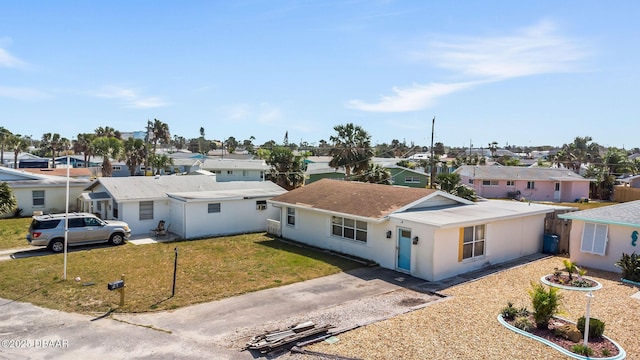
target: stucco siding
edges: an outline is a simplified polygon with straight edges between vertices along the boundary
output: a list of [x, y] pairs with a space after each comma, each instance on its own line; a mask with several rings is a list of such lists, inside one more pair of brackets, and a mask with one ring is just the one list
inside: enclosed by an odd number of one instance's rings
[[585, 267], [620, 273], [620, 269], [614, 265], [621, 257], [623, 253], [631, 254], [632, 252], [640, 253], [640, 241], [636, 242], [636, 246], [632, 246], [632, 240], [631, 236], [634, 230], [640, 232], [640, 227], [636, 228], [627, 226], [613, 225], [608, 225], [608, 239], [604, 256], [593, 254], [583, 252], [580, 250], [584, 225], [584, 221], [573, 219], [570, 239], [570, 255], [571, 261], [575, 262], [579, 267]]
[[160, 220], [165, 220], [168, 226], [169, 222], [169, 210], [165, 203], [169, 200], [158, 200], [154, 202], [154, 210], [153, 219], [144, 220], [140, 220], [139, 201], [119, 203], [119, 219], [128, 223], [132, 231], [132, 235], [136, 235], [149, 234], [152, 229], [156, 228]]
[[[184, 209], [185, 213], [184, 219], [186, 227], [185, 238], [189, 239], [194, 238], [234, 234], [258, 232], [266, 231], [267, 225], [267, 219], [276, 217], [278, 210], [269, 205], [266, 210], [257, 210], [256, 203], [256, 199], [250, 200], [235, 200], [219, 201], [215, 200], [200, 202], [187, 202]], [[208, 204], [220, 203], [220, 212], [208, 213]]]
[[[25, 188], [12, 188], [12, 192], [16, 198], [17, 206], [22, 209], [22, 215], [31, 215], [35, 211], [41, 211], [44, 213], [56, 213], [65, 212], [66, 204], [66, 186], [60, 187]], [[78, 207], [77, 204], [77, 198], [82, 193], [84, 186], [74, 187], [70, 186], [69, 191], [69, 211], [76, 211]], [[44, 190], [45, 195], [44, 206], [33, 206], [33, 190]]]

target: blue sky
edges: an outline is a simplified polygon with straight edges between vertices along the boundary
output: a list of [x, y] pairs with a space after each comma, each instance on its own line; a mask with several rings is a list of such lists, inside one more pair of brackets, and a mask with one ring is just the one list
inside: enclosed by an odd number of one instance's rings
[[640, 26], [637, 21], [640, 5], [638, 1], [359, 1], [279, 1], [275, 0], [223, 1], [58, 1], [6, 1], [0, 9], [0, 124], [14, 133], [40, 138], [47, 131], [70, 138], [106, 125], [121, 131], [142, 130], [147, 121], [156, 118], [168, 124], [172, 134], [194, 139], [202, 126], [208, 139], [255, 139], [256, 145], [271, 140], [281, 143], [287, 131], [290, 142], [328, 140], [337, 124], [355, 123], [368, 131], [374, 144], [397, 140], [428, 146], [431, 139], [431, 120], [435, 116], [435, 141], [450, 146], [485, 146], [494, 140], [503, 145], [559, 145], [572, 142], [576, 136], [589, 136], [602, 145], [630, 148], [640, 147]]

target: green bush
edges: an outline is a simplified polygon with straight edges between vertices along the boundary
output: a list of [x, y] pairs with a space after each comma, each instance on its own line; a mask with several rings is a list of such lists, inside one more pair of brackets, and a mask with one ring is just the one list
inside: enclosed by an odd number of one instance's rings
[[[589, 339], [596, 339], [602, 337], [605, 329], [605, 323], [597, 318], [589, 318]], [[579, 318], [576, 325], [579, 331], [584, 335], [585, 327], [585, 316]]]
[[507, 306], [501, 310], [501, 314], [503, 318], [509, 320], [514, 319], [518, 312], [518, 309], [513, 306], [513, 303], [509, 302]]
[[548, 328], [549, 320], [559, 311], [559, 304], [562, 297], [559, 293], [559, 289], [551, 286], [548, 290], [540, 283], [535, 283], [531, 282], [532, 289], [528, 291], [532, 301], [533, 309], [533, 316], [537, 328], [544, 329]]
[[515, 318], [513, 325], [517, 328], [528, 332], [532, 329], [534, 325], [529, 319], [527, 316], [519, 316]]
[[587, 346], [586, 346], [583, 344], [578, 344], [573, 346], [572, 345], [571, 350], [572, 352], [581, 355], [590, 356], [593, 354], [593, 350]]
[[615, 266], [619, 267], [622, 271], [622, 278], [632, 281], [636, 282], [640, 282], [640, 256], [634, 252], [630, 254], [623, 253], [619, 261], [615, 262]]

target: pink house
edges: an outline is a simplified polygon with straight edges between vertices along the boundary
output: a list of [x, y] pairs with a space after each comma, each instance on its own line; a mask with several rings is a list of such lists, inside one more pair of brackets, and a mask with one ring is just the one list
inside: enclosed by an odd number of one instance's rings
[[462, 184], [474, 188], [478, 196], [486, 198], [512, 198], [536, 201], [567, 202], [573, 202], [577, 199], [589, 198], [589, 183], [594, 180], [584, 178], [571, 170], [555, 168], [525, 167], [496, 165], [478, 166], [464, 165], [453, 172], [460, 175]]

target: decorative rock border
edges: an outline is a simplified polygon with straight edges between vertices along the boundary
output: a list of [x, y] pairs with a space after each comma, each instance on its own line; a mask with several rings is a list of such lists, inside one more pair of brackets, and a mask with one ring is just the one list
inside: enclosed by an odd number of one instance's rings
[[[607, 337], [603, 335], [603, 337], [610, 341], [615, 345], [619, 352], [616, 356], [611, 357], [597, 358], [589, 357], [577, 354], [570, 351], [566, 349], [559, 345], [518, 328], [506, 322], [503, 318], [502, 314], [499, 314], [497, 318], [500, 323], [507, 328], [517, 333], [542, 343], [553, 348], [561, 353], [574, 359], [585, 360], [620, 360], [626, 358], [626, 352], [619, 344]], [[566, 322], [574, 323], [565, 319], [564, 319], [558, 318]]]
[[555, 287], [567, 290], [580, 291], [593, 291], [598, 290], [602, 288], [602, 284], [597, 281], [594, 280], [589, 278], [584, 278], [596, 284], [596, 286], [590, 287], [580, 287], [563, 285], [555, 283], [552, 282], [546, 279], [547, 277], [552, 276], [554, 275], [552, 274], [548, 274], [541, 277], [540, 281], [546, 285]]

